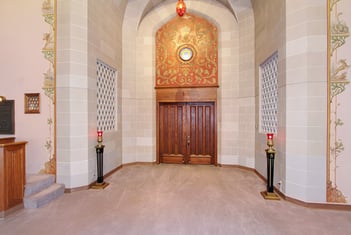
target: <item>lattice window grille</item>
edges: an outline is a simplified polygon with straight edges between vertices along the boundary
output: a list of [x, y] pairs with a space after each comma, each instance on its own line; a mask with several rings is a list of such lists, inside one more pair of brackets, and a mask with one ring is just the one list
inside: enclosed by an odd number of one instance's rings
[[260, 74], [261, 80], [260, 82], [261, 86], [260, 91], [261, 89], [261, 98], [260, 96], [261, 102], [260, 112], [261, 118], [261, 131], [264, 133], [277, 133], [278, 121], [277, 113], [278, 111], [277, 102], [278, 104], [278, 55], [276, 52], [265, 61], [265, 62], [260, 65]]
[[116, 130], [117, 114], [117, 70], [113, 68], [105, 63], [97, 59], [97, 129], [104, 131], [111, 131]]

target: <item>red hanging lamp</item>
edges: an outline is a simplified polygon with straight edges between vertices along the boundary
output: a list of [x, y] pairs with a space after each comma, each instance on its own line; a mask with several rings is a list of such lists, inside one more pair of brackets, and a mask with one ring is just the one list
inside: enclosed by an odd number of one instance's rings
[[177, 13], [180, 17], [184, 15], [186, 11], [186, 6], [183, 0], [178, 0], [176, 7], [176, 11]]

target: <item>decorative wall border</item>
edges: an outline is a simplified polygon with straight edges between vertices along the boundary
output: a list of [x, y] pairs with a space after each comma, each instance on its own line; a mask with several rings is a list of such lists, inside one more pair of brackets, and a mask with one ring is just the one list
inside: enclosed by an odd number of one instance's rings
[[42, 50], [45, 59], [49, 62], [47, 71], [44, 74], [44, 80], [42, 89], [43, 89], [46, 97], [50, 100], [49, 105], [49, 116], [47, 120], [47, 124], [49, 131], [49, 135], [46, 140], [45, 147], [48, 153], [48, 160], [45, 164], [43, 169], [40, 170], [40, 173], [52, 174], [56, 174], [56, 131], [55, 110], [56, 78], [56, 26], [57, 12], [56, 14], [57, 5], [56, 0], [43, 0], [42, 5], [42, 16], [44, 17], [44, 21], [49, 24], [50, 27], [49, 32], [44, 33], [43, 37], [44, 43]]
[[350, 36], [348, 25], [342, 20], [342, 13], [337, 8], [338, 3], [342, 2], [342, 0], [327, 0], [328, 18], [328, 97], [328, 145], [327, 154], [328, 152], [327, 161], [327, 202], [338, 203], [348, 203], [347, 198], [337, 186], [337, 171], [338, 165], [337, 161], [344, 149], [343, 141], [337, 134], [339, 129], [343, 126], [344, 122], [338, 115], [338, 110], [341, 104], [338, 101], [338, 96], [346, 90], [346, 86], [351, 82], [347, 78], [347, 74], [348, 70], [351, 66], [347, 63], [345, 58], [340, 58], [337, 54], [338, 49], [346, 43], [346, 39]]

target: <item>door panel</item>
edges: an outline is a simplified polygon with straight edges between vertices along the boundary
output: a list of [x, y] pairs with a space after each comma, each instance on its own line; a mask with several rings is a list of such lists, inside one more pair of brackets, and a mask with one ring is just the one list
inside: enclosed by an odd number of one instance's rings
[[190, 144], [188, 150], [189, 159], [189, 163], [194, 164], [214, 164], [215, 152], [215, 131], [214, 108], [214, 103], [189, 103], [189, 122]]
[[160, 105], [159, 114], [159, 147], [160, 161], [164, 163], [184, 163], [185, 156], [184, 137], [184, 116], [186, 111], [184, 105], [180, 104], [174, 104], [170, 103]]
[[204, 102], [202, 103], [160, 103], [159, 110], [159, 160], [163, 163], [180, 163], [203, 164], [215, 164], [215, 140], [216, 142], [215, 133], [215, 106], [213, 102]]

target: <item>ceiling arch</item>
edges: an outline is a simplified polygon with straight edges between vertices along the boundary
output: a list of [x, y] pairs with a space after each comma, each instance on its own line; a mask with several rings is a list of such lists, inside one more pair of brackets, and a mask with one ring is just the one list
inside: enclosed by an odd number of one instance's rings
[[[204, 0], [206, 1], [210, 1], [217, 2], [221, 4], [225, 7], [233, 14], [236, 19], [237, 21], [238, 19], [238, 14], [243, 10], [248, 8], [252, 8], [251, 4], [251, 0]], [[159, 5], [166, 2], [171, 3], [169, 2], [174, 2], [174, 5], [176, 5], [177, 0], [148, 0], [148, 1], [143, 11], [140, 21], [150, 12]], [[185, 2], [189, 1], [195, 1], [193, 0], [184, 0]]]

